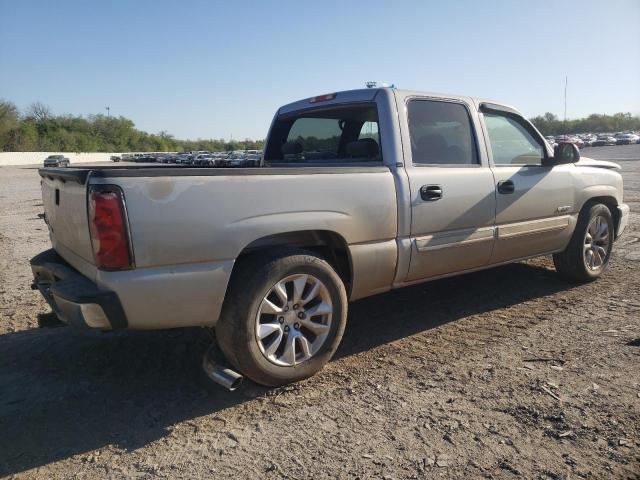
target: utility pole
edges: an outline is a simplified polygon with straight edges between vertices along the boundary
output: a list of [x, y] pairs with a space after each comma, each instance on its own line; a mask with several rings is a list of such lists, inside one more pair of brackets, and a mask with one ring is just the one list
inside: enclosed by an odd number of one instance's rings
[[567, 94], [568, 76], [565, 76], [565, 80], [564, 99], [564, 119], [565, 135], [567, 132]]
[[111, 107], [107, 106], [105, 108], [107, 112], [107, 116], [110, 117], [110, 108]]

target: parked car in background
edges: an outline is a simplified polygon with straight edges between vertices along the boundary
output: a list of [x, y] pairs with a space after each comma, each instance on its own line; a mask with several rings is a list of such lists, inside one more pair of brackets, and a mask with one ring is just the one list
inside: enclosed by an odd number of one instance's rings
[[584, 134], [579, 137], [583, 140], [585, 148], [587, 146], [592, 146], [594, 141], [598, 138], [595, 134]]
[[597, 146], [609, 146], [618, 144], [616, 138], [609, 134], [602, 134], [597, 136], [596, 141], [592, 142], [592, 146], [596, 147]]
[[190, 165], [192, 161], [193, 157], [191, 154], [187, 153], [181, 153], [183, 154], [179, 154], [175, 160], [176, 165], [177, 164], [184, 165]]
[[50, 155], [45, 159], [43, 163], [44, 167], [68, 167], [70, 163], [69, 159], [63, 155]]
[[193, 166], [214, 166], [214, 158], [211, 154], [207, 152], [207, 153], [196, 154], [192, 163]]
[[557, 144], [554, 136], [550, 135], [551, 136], [546, 136], [545, 139], [552, 148], [556, 146]]
[[585, 144], [583, 140], [578, 137], [570, 135], [560, 135], [555, 137], [556, 144], [557, 143], [570, 143], [574, 144], [579, 148], [583, 148]]
[[116, 155], [112, 155], [110, 158], [111, 161], [115, 162], [119, 162], [121, 161], [121, 157]]
[[155, 158], [157, 163], [164, 163], [162, 164], [172, 163], [172, 159], [176, 156], [172, 153], [160, 153], [162, 154], [157, 154]]
[[233, 151], [227, 158], [228, 166], [233, 167], [238, 167], [242, 166], [243, 162], [244, 162], [245, 156], [244, 152], [237, 151]]
[[[560, 143], [553, 151], [535, 127], [514, 108], [479, 99], [383, 88], [340, 92], [304, 99], [281, 107], [274, 116], [260, 168], [201, 169], [195, 176], [192, 169], [154, 165], [91, 166], [69, 169], [41, 168], [43, 204], [53, 248], [31, 259], [34, 283], [59, 317], [68, 324], [99, 329], [158, 329], [193, 326], [215, 328], [215, 339], [231, 366], [260, 384], [274, 386], [301, 380], [319, 371], [335, 354], [346, 326], [348, 301], [427, 281], [551, 254], [558, 274], [579, 282], [594, 281], [606, 271], [614, 243], [628, 225], [629, 207], [623, 203], [623, 180], [615, 163], [581, 158], [575, 144]], [[215, 365], [204, 358], [209, 377], [232, 389], [242, 377], [224, 364]], [[430, 304], [420, 306], [428, 316]], [[318, 138], [327, 139], [319, 149]]]
[[635, 135], [630, 133], [619, 133], [615, 135], [616, 143], [618, 145], [628, 145], [637, 143], [637, 139]]
[[247, 155], [245, 159], [244, 166], [251, 167], [256, 167], [260, 165], [261, 158], [261, 154], [251, 153]]

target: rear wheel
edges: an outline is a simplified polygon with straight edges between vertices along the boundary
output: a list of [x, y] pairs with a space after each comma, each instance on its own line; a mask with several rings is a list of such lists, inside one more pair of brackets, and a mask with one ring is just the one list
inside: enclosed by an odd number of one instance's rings
[[306, 378], [321, 370], [334, 354], [341, 339], [346, 322], [347, 302], [345, 287], [339, 276], [325, 260], [307, 251], [296, 249], [285, 249], [265, 259], [256, 256], [241, 260], [233, 274], [223, 311], [216, 327], [216, 336], [220, 347], [230, 363], [245, 375], [258, 383], [269, 386], [278, 386]]
[[565, 251], [552, 255], [557, 272], [567, 278], [582, 282], [587, 282], [597, 279], [604, 271], [608, 264], [612, 249], [614, 237], [614, 226], [611, 213], [607, 206], [596, 203], [585, 206], [579, 215], [577, 225], [569, 244]]

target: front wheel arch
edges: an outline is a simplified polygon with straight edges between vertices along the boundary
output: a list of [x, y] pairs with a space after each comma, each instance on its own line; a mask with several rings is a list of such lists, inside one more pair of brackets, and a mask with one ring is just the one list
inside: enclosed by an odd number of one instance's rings
[[[569, 242], [564, 251], [553, 254], [553, 261], [557, 272], [563, 277], [570, 280], [582, 283], [593, 281], [600, 277], [605, 270], [609, 262], [613, 246], [615, 225], [610, 208], [606, 204], [593, 200], [586, 203], [580, 211], [575, 229]], [[594, 270], [593, 265], [587, 266], [587, 256], [588, 250], [592, 250], [591, 255], [596, 254], [595, 249], [599, 248], [591, 246], [597, 243], [591, 240], [590, 233], [594, 234], [593, 238], [597, 238], [592, 230], [592, 222], [596, 221], [599, 217], [603, 219], [610, 225], [610, 232], [604, 231], [604, 239], [606, 239], [606, 255], [601, 257], [601, 262]]]
[[589, 198], [584, 202], [579, 211], [581, 212], [595, 204], [599, 203], [605, 205], [609, 210], [613, 219], [614, 229], [614, 237], [617, 237], [619, 225], [620, 217], [620, 212], [618, 208], [618, 202], [616, 198], [612, 196], [597, 196]]

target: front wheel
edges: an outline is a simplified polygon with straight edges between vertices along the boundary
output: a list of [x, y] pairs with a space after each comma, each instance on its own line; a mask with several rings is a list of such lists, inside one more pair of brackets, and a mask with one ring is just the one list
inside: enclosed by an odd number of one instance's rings
[[608, 264], [612, 249], [614, 237], [614, 225], [611, 213], [606, 205], [595, 203], [584, 207], [579, 215], [577, 225], [569, 244], [565, 251], [552, 255], [557, 272], [569, 279], [581, 282], [588, 282], [597, 279], [604, 271]]
[[285, 249], [266, 258], [256, 255], [239, 261], [233, 274], [221, 316], [215, 329], [218, 343], [228, 361], [242, 373], [256, 382], [268, 386], [279, 386], [306, 378], [321, 370], [334, 354], [340, 342], [345, 328], [347, 311], [347, 299], [344, 284], [333, 268], [323, 259], [307, 251], [296, 249]]

